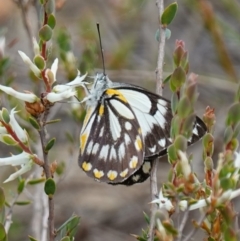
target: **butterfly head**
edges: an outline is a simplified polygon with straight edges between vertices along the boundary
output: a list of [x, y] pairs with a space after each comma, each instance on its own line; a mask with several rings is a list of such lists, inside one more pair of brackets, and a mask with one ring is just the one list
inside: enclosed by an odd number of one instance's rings
[[86, 88], [87, 89], [86, 94], [87, 95], [83, 101], [81, 102], [86, 102], [86, 105], [89, 106], [96, 106], [96, 105], [99, 101], [104, 91], [110, 87], [112, 83], [108, 77], [108, 76], [102, 73], [98, 73], [95, 77], [92, 85], [90, 88], [90, 90]]

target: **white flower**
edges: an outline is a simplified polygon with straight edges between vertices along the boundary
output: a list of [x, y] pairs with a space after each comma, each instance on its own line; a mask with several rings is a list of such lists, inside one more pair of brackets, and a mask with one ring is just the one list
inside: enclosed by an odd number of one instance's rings
[[19, 111], [15, 111], [15, 108], [11, 110], [9, 117], [10, 117], [10, 121], [9, 123], [19, 139], [21, 141], [26, 144], [28, 141], [28, 137], [26, 131], [21, 128], [21, 127], [16, 120], [14, 114], [18, 112]]
[[35, 55], [39, 55], [40, 54], [40, 50], [39, 45], [35, 37], [33, 37], [33, 46]]
[[52, 103], [57, 102], [62, 100], [67, 99], [75, 95], [76, 95], [76, 93], [75, 89], [69, 89], [63, 92], [57, 93], [52, 92], [47, 94], [47, 96], [45, 97], [48, 101]]
[[184, 176], [186, 177], [184, 178], [188, 178], [191, 173], [191, 167], [187, 158], [186, 153], [185, 153], [180, 150], [179, 149], [178, 153], [180, 157], [181, 161], [180, 163], [182, 167], [182, 171]]
[[51, 67], [51, 69], [46, 69], [45, 74], [46, 78], [47, 78], [50, 85], [52, 85], [56, 80], [56, 74], [58, 67], [58, 59], [56, 58], [53, 63]]
[[54, 79], [54, 83], [56, 80], [56, 74], [58, 67], [58, 58], [56, 58], [53, 63], [51, 67], [51, 72], [53, 73]]
[[21, 51], [18, 51], [19, 54], [23, 60], [29, 67], [36, 76], [37, 77], [39, 77], [41, 74], [41, 72], [38, 68], [25, 53]]
[[19, 92], [10, 87], [5, 86], [1, 85], [0, 86], [0, 90], [1, 90], [10, 95], [18, 99], [22, 100], [26, 102], [33, 103], [38, 101], [38, 97], [32, 93], [25, 93]]
[[78, 71], [78, 74], [76, 78], [72, 81], [63, 85], [58, 85], [54, 86], [53, 91], [53, 92], [58, 93], [63, 92], [67, 90], [81, 86], [83, 86], [87, 83], [82, 81], [86, 78], [87, 74], [88, 73], [84, 74], [86, 75], [80, 76], [80, 71]]
[[167, 198], [163, 196], [162, 189], [160, 189], [159, 196], [159, 197], [151, 202], [152, 203], [158, 203], [159, 207], [160, 208], [164, 208], [168, 211], [172, 211], [170, 210], [174, 209], [174, 207], [171, 201]]
[[0, 135], [3, 134], [7, 134], [8, 133], [5, 127], [4, 126], [0, 126]]
[[5, 183], [11, 181], [15, 179], [26, 172], [30, 170], [33, 164], [33, 155], [30, 154], [25, 152], [22, 152], [21, 154], [10, 156], [12, 157], [0, 158], [0, 166], [10, 165], [14, 166], [21, 165], [21, 168], [17, 171], [14, 173], [10, 175], [8, 179], [3, 182]]
[[87, 74], [88, 73], [84, 74], [86, 75], [80, 76], [80, 72], [78, 70], [78, 74], [76, 78], [72, 81], [66, 84], [62, 85], [55, 85], [51, 93], [48, 93], [46, 97], [45, 98], [49, 101], [53, 103], [59, 101], [70, 98], [71, 97], [77, 94], [75, 88], [80, 86], [84, 86], [86, 83], [82, 81], [86, 78]]

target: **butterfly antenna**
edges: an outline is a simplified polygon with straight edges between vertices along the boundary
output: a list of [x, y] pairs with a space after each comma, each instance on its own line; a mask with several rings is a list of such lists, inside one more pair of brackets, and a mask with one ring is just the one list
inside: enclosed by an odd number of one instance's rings
[[103, 68], [103, 72], [104, 76], [106, 75], [105, 72], [105, 64], [104, 60], [103, 49], [101, 39], [100, 29], [100, 25], [101, 24], [97, 23], [97, 27], [99, 39], [100, 46], [102, 59]]

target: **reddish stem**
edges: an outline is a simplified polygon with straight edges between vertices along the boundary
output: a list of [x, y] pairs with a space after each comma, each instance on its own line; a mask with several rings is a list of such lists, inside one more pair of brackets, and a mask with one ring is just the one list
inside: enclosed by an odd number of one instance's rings
[[[33, 154], [29, 148], [30, 147], [28, 147], [23, 143], [22, 142], [18, 137], [9, 124], [4, 123], [6, 122], [1, 121], [1, 124], [5, 127], [7, 131], [18, 144], [24, 152], [28, 153], [32, 155], [33, 155]], [[39, 159], [36, 157], [33, 158], [33, 159], [35, 163], [41, 166], [43, 166], [43, 161]]]

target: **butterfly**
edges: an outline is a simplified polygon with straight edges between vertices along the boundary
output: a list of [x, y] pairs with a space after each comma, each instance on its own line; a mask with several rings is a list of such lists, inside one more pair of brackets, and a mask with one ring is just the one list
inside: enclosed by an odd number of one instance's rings
[[[106, 74], [97, 74], [90, 90], [85, 86], [86, 97], [81, 101], [86, 103], [86, 114], [80, 134], [80, 140], [79, 165], [88, 176], [93, 178], [98, 181], [115, 185], [118, 184], [130, 185], [144, 181], [149, 177], [152, 165], [152, 160], [157, 157], [165, 155], [168, 146], [172, 144], [172, 140], [170, 136], [171, 121], [173, 117], [171, 107], [171, 103], [166, 99], [141, 87], [129, 84], [112, 82]], [[206, 126], [200, 118], [197, 117], [193, 126], [192, 136], [188, 141], [190, 145], [200, 139], [206, 132]]]

